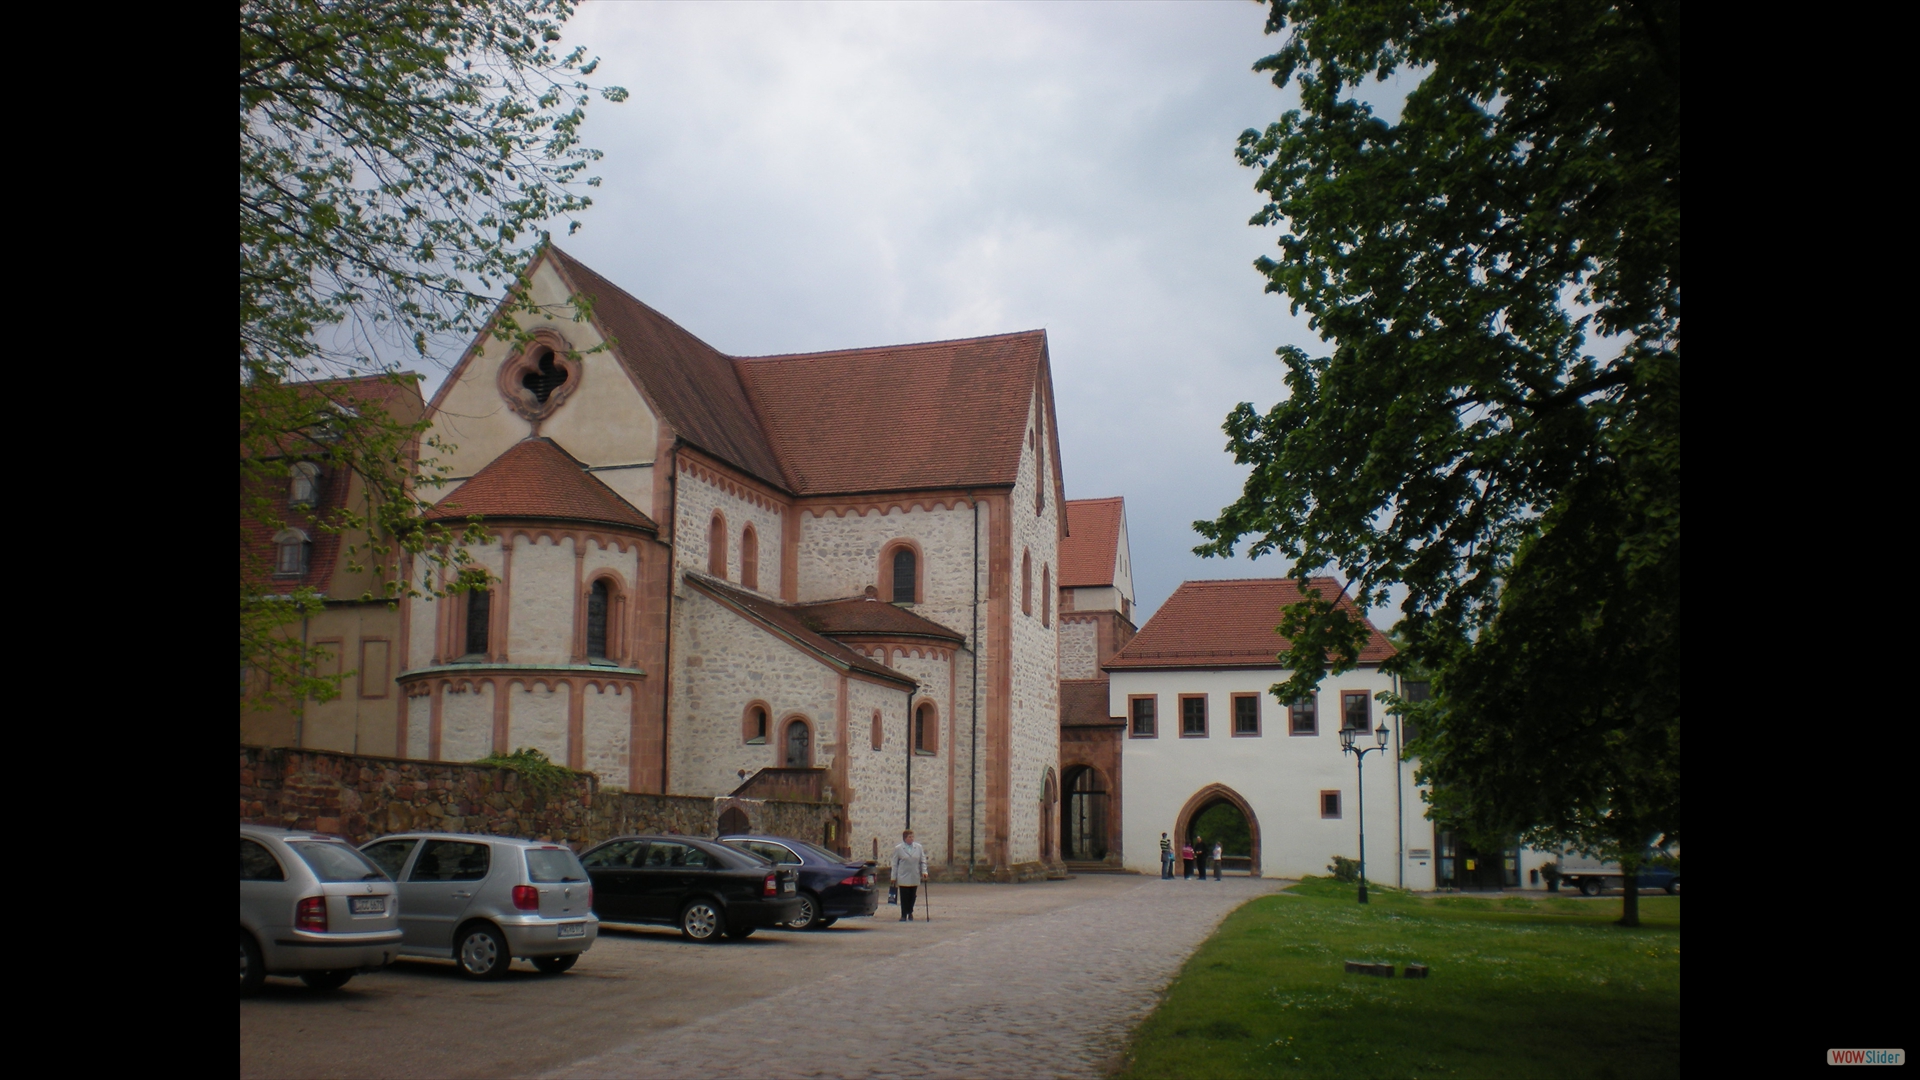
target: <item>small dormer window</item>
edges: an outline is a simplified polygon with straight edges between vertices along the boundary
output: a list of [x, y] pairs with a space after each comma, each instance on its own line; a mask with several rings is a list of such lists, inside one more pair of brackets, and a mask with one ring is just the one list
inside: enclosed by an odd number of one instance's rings
[[310, 508], [317, 504], [319, 485], [319, 467], [311, 462], [298, 462], [290, 467], [289, 506], [297, 508]]
[[302, 531], [293, 528], [279, 532], [274, 538], [276, 552], [275, 577], [295, 577], [304, 575], [308, 569], [311, 547], [310, 538]]

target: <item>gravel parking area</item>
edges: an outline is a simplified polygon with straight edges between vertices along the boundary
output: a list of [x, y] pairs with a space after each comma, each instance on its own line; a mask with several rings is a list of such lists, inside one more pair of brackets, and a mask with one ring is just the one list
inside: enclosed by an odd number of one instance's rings
[[[1203, 883], [1130, 877], [1110, 880], [1084, 901], [995, 923], [832, 976], [653, 1037], [643, 1038], [549, 1075], [564, 1077], [772, 1076], [777, 1077], [1096, 1077], [1104, 1074], [1122, 1052], [1127, 1034], [1144, 1018], [1181, 964], [1232, 909], [1286, 883], [1243, 878]], [[985, 886], [935, 886], [936, 898], [964, 911]]]
[[900, 924], [894, 908], [811, 933], [760, 932], [747, 941], [695, 946], [667, 928], [604, 928], [600, 940], [571, 973], [543, 977], [521, 962], [499, 983], [459, 979], [450, 963], [410, 961], [355, 979], [342, 991], [315, 994], [294, 981], [270, 980], [260, 997], [240, 1003], [242, 1077], [470, 1077], [525, 1076], [712, 1077], [980, 1077], [1099, 1076], [1186, 958], [1232, 908], [1286, 883], [1242, 878], [1204, 883], [1120, 875], [1088, 875], [1065, 881], [1021, 885], [933, 884], [933, 923]]

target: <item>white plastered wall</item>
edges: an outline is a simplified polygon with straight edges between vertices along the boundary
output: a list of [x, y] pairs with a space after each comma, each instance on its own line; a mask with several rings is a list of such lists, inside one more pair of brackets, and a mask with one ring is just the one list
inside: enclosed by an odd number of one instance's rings
[[629, 774], [631, 746], [631, 725], [634, 693], [617, 686], [583, 687], [583, 714], [584, 768], [600, 777], [602, 791], [623, 790]]
[[576, 560], [572, 538], [563, 538], [557, 543], [545, 535], [537, 537], [517, 536], [513, 547], [512, 584], [508, 607], [507, 654], [511, 662], [521, 664], [566, 664], [572, 662], [575, 610]]
[[523, 748], [539, 749], [552, 761], [564, 764], [568, 761], [568, 731], [569, 691], [565, 683], [550, 687], [542, 681], [529, 687], [519, 680], [512, 680], [508, 686], [509, 750], [515, 752]]
[[[1398, 725], [1370, 695], [1391, 689], [1391, 678], [1370, 666], [1326, 678], [1320, 686], [1318, 735], [1291, 736], [1286, 711], [1266, 689], [1289, 674], [1281, 670], [1111, 672], [1111, 715], [1129, 715], [1128, 695], [1158, 695], [1158, 737], [1124, 739], [1121, 756], [1125, 797], [1123, 829], [1127, 868], [1157, 874], [1160, 832], [1173, 832], [1180, 810], [1202, 787], [1225, 784], [1248, 802], [1258, 820], [1264, 877], [1323, 876], [1334, 854], [1357, 858], [1359, 809], [1354, 757], [1342, 753], [1338, 733], [1342, 691], [1368, 692], [1373, 724]], [[1397, 762], [1392, 749], [1367, 755], [1364, 768], [1368, 876], [1379, 884], [1431, 890], [1434, 866], [1401, 859], [1402, 824], [1406, 849], [1432, 847], [1432, 834], [1413, 775], [1415, 762]], [[1261, 704], [1261, 736], [1236, 738], [1232, 733], [1231, 694], [1257, 693]], [[1210, 734], [1204, 738], [1180, 737], [1180, 695], [1206, 693]], [[1341, 792], [1342, 817], [1328, 820], [1320, 814], [1320, 793], [1327, 789]]]
[[494, 687], [488, 683], [468, 687], [450, 686], [443, 695], [441, 759], [451, 761], [473, 761], [488, 756], [492, 751]]
[[[657, 421], [629, 374], [609, 350], [590, 352], [604, 343], [589, 322], [573, 322], [565, 284], [544, 260], [531, 275], [534, 297], [548, 314], [533, 316], [515, 313], [523, 330], [552, 329], [583, 355], [581, 381], [566, 401], [541, 423], [541, 432], [588, 466], [632, 466], [652, 463], [657, 439]], [[453, 447], [438, 456], [457, 480], [470, 477], [532, 431], [530, 423], [513, 412], [498, 393], [498, 368], [512, 356], [511, 342], [490, 338], [456, 375], [432, 417], [431, 433]], [[643, 512], [652, 508], [652, 468], [617, 468], [595, 474]], [[426, 491], [426, 497], [437, 501], [451, 488]]]

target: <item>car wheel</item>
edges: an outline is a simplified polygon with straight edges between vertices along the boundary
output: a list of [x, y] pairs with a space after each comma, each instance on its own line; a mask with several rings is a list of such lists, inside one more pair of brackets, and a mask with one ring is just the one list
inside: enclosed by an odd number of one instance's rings
[[301, 980], [311, 989], [322, 991], [336, 990], [344, 986], [356, 973], [351, 970], [333, 970], [335, 971], [309, 972], [301, 975]]
[[792, 930], [803, 930], [810, 929], [819, 924], [820, 920], [818, 902], [812, 894], [803, 892], [799, 895], [800, 907], [795, 917], [784, 924], [785, 928]]
[[1666, 883], [1665, 890], [1669, 895], [1680, 895], [1680, 882], [1678, 878]]
[[748, 926], [749, 927], [739, 927], [729, 928], [726, 932], [727, 937], [734, 940], [743, 940], [749, 938], [754, 932], [756, 928]]
[[240, 934], [240, 997], [252, 997], [262, 985], [265, 975], [263, 958], [260, 949], [249, 933], [242, 930]]
[[464, 977], [486, 980], [503, 978], [510, 966], [511, 958], [507, 942], [498, 930], [488, 924], [476, 923], [465, 928], [457, 937], [455, 957], [459, 971]]
[[717, 941], [725, 931], [724, 917], [719, 909], [712, 901], [701, 899], [690, 902], [682, 908], [679, 920], [680, 929], [684, 937], [694, 942], [707, 943]]
[[1582, 896], [1593, 897], [1600, 895], [1602, 888], [1599, 879], [1587, 878], [1580, 881], [1579, 890]]
[[554, 975], [563, 973], [571, 969], [577, 961], [579, 954], [570, 954], [561, 956], [538, 957], [532, 960], [537, 969], [543, 973]]

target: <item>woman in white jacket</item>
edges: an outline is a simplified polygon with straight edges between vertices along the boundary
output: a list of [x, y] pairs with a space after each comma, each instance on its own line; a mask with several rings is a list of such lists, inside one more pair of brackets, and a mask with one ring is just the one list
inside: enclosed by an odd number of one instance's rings
[[902, 833], [902, 842], [893, 850], [892, 865], [892, 881], [898, 891], [901, 910], [901, 921], [912, 921], [918, 887], [927, 871], [926, 855], [923, 847], [914, 841], [914, 831], [907, 830]]

